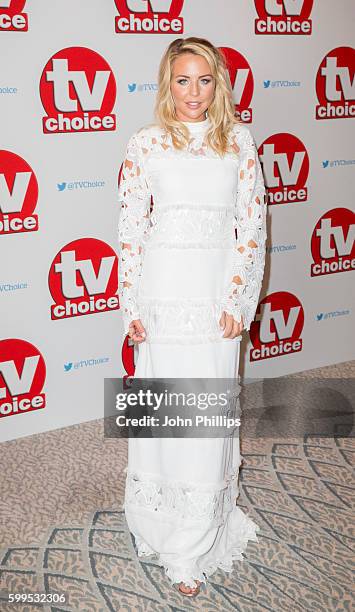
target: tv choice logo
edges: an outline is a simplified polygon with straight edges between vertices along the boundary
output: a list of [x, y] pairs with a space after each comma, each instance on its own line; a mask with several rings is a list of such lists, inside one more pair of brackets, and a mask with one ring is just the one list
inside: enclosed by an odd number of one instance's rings
[[118, 283], [118, 258], [111, 246], [100, 240], [93, 238], [81, 238], [66, 245], [58, 252], [51, 265], [49, 273], [49, 287], [54, 303], [51, 307], [51, 319], [56, 320], [115, 310], [119, 309], [119, 300], [117, 295]]
[[310, 17], [313, 5], [313, 0], [255, 0], [255, 6], [258, 16], [255, 22], [255, 34], [260, 35], [310, 35], [312, 32], [312, 21]]
[[49, 59], [43, 70], [40, 81], [40, 97], [47, 116], [42, 118], [44, 134], [61, 133], [111, 131], [116, 129], [116, 117], [112, 112], [116, 98], [116, 83], [114, 75], [109, 65], [103, 57], [93, 50], [82, 47], [71, 47], [60, 50]]
[[115, 17], [115, 32], [122, 34], [148, 33], [149, 34], [182, 34], [184, 30], [184, 24], [183, 19], [180, 15], [185, 0], [115, 0], [115, 2], [119, 15]]
[[328, 119], [349, 118], [355, 116], [355, 49], [351, 47], [338, 47], [328, 52], [322, 61], [318, 69], [316, 79], [316, 93], [319, 103], [316, 107], [316, 120]]
[[303, 307], [297, 296], [289, 292], [283, 291], [270, 294], [259, 303], [256, 316], [250, 327], [250, 339], [253, 347], [250, 351], [250, 361], [254, 362], [265, 359], [288, 355], [302, 350], [302, 340], [301, 335], [304, 324], [304, 312]]
[[263, 168], [268, 195], [268, 204], [283, 204], [301, 202], [307, 201], [308, 196], [308, 189], [306, 185], [309, 173], [309, 157], [305, 146], [301, 140], [294, 135], [287, 133], [278, 133], [272, 135], [263, 142], [258, 151]]
[[350, 271], [355, 269], [355, 216], [354, 212], [348, 209], [339, 207], [327, 211], [318, 221], [313, 231], [311, 239], [311, 250], [313, 261], [311, 268], [311, 277], [342, 272]]
[[25, 6], [26, 0], [0, 0], [0, 31], [14, 31], [21, 32], [28, 31], [28, 16], [23, 10]]
[[46, 407], [46, 397], [43, 390], [46, 374], [46, 368], [44, 358], [36, 346], [22, 339], [5, 339], [0, 341], [0, 418], [27, 412], [32, 412]]
[[236, 111], [240, 113], [240, 117], [244, 123], [249, 123], [252, 121], [252, 113], [251, 104], [254, 88], [254, 80], [252, 71], [250, 65], [245, 57], [241, 53], [234, 49], [229, 47], [221, 47], [219, 48], [226, 60], [227, 67], [233, 92], [233, 97], [235, 104]]
[[38, 231], [38, 216], [34, 212], [38, 199], [38, 183], [34, 172], [26, 160], [14, 153], [6, 150], [0, 150], [0, 235], [16, 234], [25, 232]]

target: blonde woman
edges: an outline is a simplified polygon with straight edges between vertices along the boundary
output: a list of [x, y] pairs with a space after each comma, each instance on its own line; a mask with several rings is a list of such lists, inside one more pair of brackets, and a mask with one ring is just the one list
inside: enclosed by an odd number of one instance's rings
[[[266, 228], [265, 188], [254, 140], [250, 130], [236, 118], [230, 82], [222, 53], [206, 39], [191, 37], [176, 39], [170, 44], [161, 59], [155, 112], [156, 122], [139, 129], [129, 138], [119, 188], [120, 211], [119, 228], [120, 301], [125, 333], [133, 340], [136, 358], [135, 378], [236, 378], [239, 365], [239, 350], [242, 330], [249, 330], [255, 315], [264, 271]], [[258, 525], [236, 505], [240, 463], [239, 436], [195, 439], [181, 438], [130, 439], [124, 508], [129, 529], [134, 534], [138, 556], [155, 555], [174, 586], [185, 596], [195, 596], [204, 582], [219, 568], [231, 573], [234, 559], [241, 559], [249, 539], [257, 541]]]

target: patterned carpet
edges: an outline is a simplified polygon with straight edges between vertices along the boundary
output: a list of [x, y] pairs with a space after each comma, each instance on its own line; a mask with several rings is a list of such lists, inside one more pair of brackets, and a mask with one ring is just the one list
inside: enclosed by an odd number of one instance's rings
[[[126, 440], [103, 439], [103, 421], [96, 421], [2, 444], [0, 551], [0, 608], [2, 612], [13, 611], [19, 612], [42, 610], [99, 612], [120, 610], [157, 612], [190, 610], [258, 612], [264, 610], [279, 612], [310, 610], [323, 611], [354, 610], [354, 484], [355, 438], [329, 438], [306, 436], [302, 439], [270, 440], [242, 439], [243, 466], [240, 475], [241, 493], [237, 503], [261, 526], [257, 542], [250, 541], [243, 561], [235, 561], [233, 574], [217, 571], [197, 599], [186, 599], [174, 590], [153, 557], [138, 559], [122, 510], [126, 448]], [[44, 604], [7, 604], [7, 592], [65, 593], [68, 601]], [[355, 361], [307, 372], [308, 376], [354, 377]]]

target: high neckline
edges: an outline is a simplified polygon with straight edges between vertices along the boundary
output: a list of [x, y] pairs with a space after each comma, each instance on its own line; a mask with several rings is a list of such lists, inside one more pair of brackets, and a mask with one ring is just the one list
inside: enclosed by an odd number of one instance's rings
[[189, 130], [195, 132], [203, 130], [209, 126], [210, 124], [210, 120], [208, 116], [204, 119], [204, 120], [196, 122], [182, 121], [180, 122], [187, 126]]

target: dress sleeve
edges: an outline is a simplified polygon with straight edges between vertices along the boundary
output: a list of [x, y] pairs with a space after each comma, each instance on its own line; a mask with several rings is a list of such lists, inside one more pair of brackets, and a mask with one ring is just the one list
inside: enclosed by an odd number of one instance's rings
[[234, 226], [237, 230], [237, 238], [233, 256], [233, 277], [222, 303], [223, 310], [232, 315], [236, 321], [240, 322], [243, 315], [244, 329], [249, 330], [256, 312], [265, 267], [266, 219], [266, 193], [262, 171], [254, 139], [249, 129], [245, 125], [246, 131], [240, 150], [240, 159], [237, 194], [235, 206]]
[[149, 235], [151, 195], [146, 181], [142, 156], [137, 139], [136, 134], [133, 134], [128, 142], [122, 168], [118, 192], [118, 198], [120, 206], [120, 213], [118, 225], [118, 232], [119, 248], [118, 252], [119, 266], [119, 297], [124, 329], [124, 334], [128, 333], [129, 324], [132, 320], [140, 318], [137, 302], [137, 293], [142, 267], [144, 252], [144, 244]]

